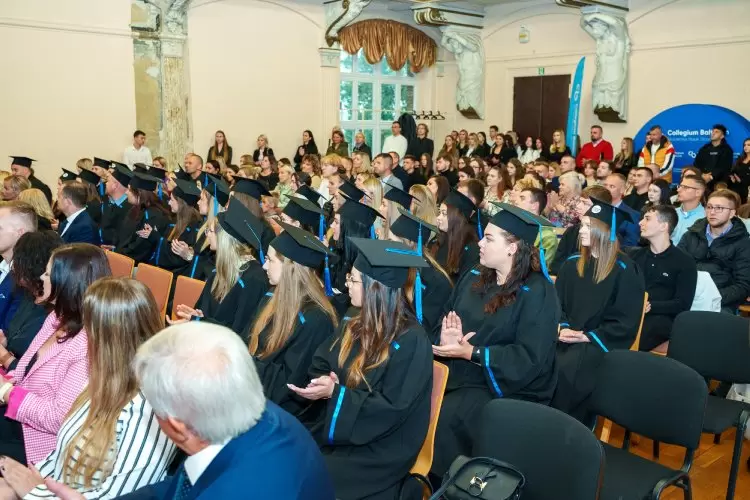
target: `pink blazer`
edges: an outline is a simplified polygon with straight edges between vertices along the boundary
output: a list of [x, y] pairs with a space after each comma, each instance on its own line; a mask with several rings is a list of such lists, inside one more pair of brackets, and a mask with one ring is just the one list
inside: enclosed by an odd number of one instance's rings
[[53, 344], [44, 355], [39, 357], [27, 374], [26, 370], [30, 360], [54, 333], [58, 326], [58, 320], [53, 311], [47, 318], [26, 352], [19, 361], [15, 370], [7, 374], [14, 382], [16, 387], [12, 390], [5, 416], [22, 423], [25, 448], [28, 463], [33, 464], [39, 462], [55, 449], [57, 432], [60, 428], [74, 401], [88, 384], [87, 333], [83, 330], [70, 340]]

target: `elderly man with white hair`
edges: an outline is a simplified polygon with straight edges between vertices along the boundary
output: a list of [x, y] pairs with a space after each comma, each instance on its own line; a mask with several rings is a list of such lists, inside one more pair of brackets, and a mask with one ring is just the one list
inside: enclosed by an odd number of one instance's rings
[[[167, 328], [143, 344], [136, 355], [133, 365], [143, 393], [153, 409], [161, 429], [188, 457], [171, 478], [164, 482], [144, 488], [121, 498], [198, 499], [235, 499], [244, 498], [298, 500], [331, 500], [335, 498], [332, 484], [320, 451], [308, 431], [292, 416], [265, 398], [255, 366], [247, 347], [233, 331], [222, 326], [200, 322], [188, 322]], [[47, 484], [62, 499], [78, 500], [82, 498], [65, 489], [61, 484]]]

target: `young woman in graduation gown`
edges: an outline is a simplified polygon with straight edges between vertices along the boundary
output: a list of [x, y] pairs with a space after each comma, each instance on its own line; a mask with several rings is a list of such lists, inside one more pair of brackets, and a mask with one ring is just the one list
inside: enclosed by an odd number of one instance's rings
[[155, 192], [157, 180], [144, 174], [135, 173], [130, 180], [127, 196], [131, 208], [121, 223], [115, 252], [125, 255], [133, 259], [138, 263], [149, 261], [155, 251], [160, 235], [164, 235], [170, 222], [169, 213], [158, 198]]
[[471, 222], [471, 217], [476, 208], [470, 199], [457, 191], [451, 191], [439, 208], [439, 213], [436, 221], [440, 232], [430, 248], [434, 256], [442, 268], [446, 270], [453, 281], [457, 282], [463, 275], [477, 264], [479, 253], [476, 228]]
[[207, 229], [207, 237], [211, 246], [216, 252], [216, 271], [209, 277], [195, 309], [181, 303], [176, 306], [177, 316], [182, 320], [190, 320], [207, 321], [231, 328], [247, 342], [248, 328], [256, 314], [269, 286], [266, 274], [261, 267], [265, 260], [260, 241], [261, 222], [240, 203], [230, 203], [229, 209], [219, 214], [212, 228]]
[[399, 496], [399, 491], [422, 446], [429, 425], [432, 375], [432, 358], [429, 339], [415, 318], [401, 288], [407, 280], [408, 267], [427, 265], [425, 261], [406, 246], [395, 242], [356, 238], [351, 241], [360, 250], [347, 282], [353, 305], [362, 308], [359, 315], [341, 324], [339, 335], [323, 343], [316, 352], [310, 371], [311, 380], [306, 387], [289, 386], [296, 394], [314, 402], [300, 418], [308, 426], [319, 444], [333, 479], [337, 499], [396, 500]]
[[175, 223], [169, 225], [167, 234], [160, 236], [156, 251], [153, 256], [152, 263], [156, 266], [178, 274], [182, 274], [187, 271], [191, 263], [173, 251], [175, 241], [180, 241], [184, 245], [177, 245], [177, 248], [186, 247], [191, 247], [195, 244], [201, 222], [201, 218], [198, 211], [194, 208], [200, 198], [201, 192], [194, 183], [177, 179], [175, 188], [169, 197], [168, 205], [175, 217]]
[[[429, 240], [431, 233], [439, 233], [437, 228], [413, 215], [401, 207], [398, 207], [400, 216], [390, 226], [390, 239], [403, 243], [416, 251], [418, 245], [422, 245], [421, 252], [430, 266], [420, 270], [420, 279], [423, 289], [421, 297], [422, 317], [422, 324], [427, 332], [433, 332], [442, 318], [443, 310], [453, 290], [453, 284], [448, 274], [428, 251], [425, 244]], [[407, 286], [407, 296], [416, 309], [415, 298], [415, 289], [416, 271], [410, 273], [410, 281], [411, 286]]]
[[309, 379], [307, 375], [315, 351], [333, 332], [338, 323], [335, 311], [328, 299], [322, 283], [316, 272], [324, 263], [327, 254], [330, 258], [334, 255], [318, 240], [308, 232], [282, 222], [283, 232], [271, 242], [264, 267], [270, 284], [275, 287], [257, 316], [250, 330], [249, 351], [254, 357], [266, 397], [296, 416], [307, 405], [305, 400], [298, 397], [289, 389], [287, 383], [304, 387]]
[[618, 227], [627, 214], [606, 203], [593, 199], [593, 204], [581, 222], [580, 237], [581, 252], [570, 257], [562, 266], [555, 285], [562, 309], [557, 356], [559, 371], [559, 381], [552, 405], [587, 424], [591, 424], [587, 410], [587, 401], [595, 386], [597, 369], [605, 353], [615, 349], [629, 349], [635, 340], [642, 315], [645, 286], [636, 266], [625, 254], [621, 253], [619, 243], [611, 226]]
[[267, 254], [270, 242], [276, 237], [276, 234], [271, 226], [264, 216], [261, 204], [262, 196], [271, 196], [271, 194], [263, 182], [257, 180], [244, 178], [238, 178], [232, 190], [231, 196], [245, 206], [262, 224], [261, 239], [263, 252]]
[[478, 424], [477, 419], [486, 403], [496, 398], [520, 399], [546, 405], [551, 401], [557, 379], [555, 353], [560, 308], [553, 284], [545, 275], [539, 252], [533, 245], [540, 230], [532, 215], [515, 207], [506, 206], [490, 220], [480, 244], [480, 265], [466, 274], [456, 285], [446, 307], [446, 314], [436, 329], [436, 345], [432, 348], [439, 361], [447, 363], [450, 371], [437, 429], [432, 473], [441, 477], [458, 455], [471, 456], [471, 443]]

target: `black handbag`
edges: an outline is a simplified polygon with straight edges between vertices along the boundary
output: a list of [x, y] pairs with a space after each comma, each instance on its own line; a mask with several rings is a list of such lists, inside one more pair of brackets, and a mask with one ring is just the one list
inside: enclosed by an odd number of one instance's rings
[[447, 500], [519, 500], [526, 480], [522, 472], [512, 465], [489, 457], [481, 457], [471, 458], [459, 455], [454, 461], [445, 475], [441, 488], [434, 493], [430, 500], [439, 500], [443, 498]]

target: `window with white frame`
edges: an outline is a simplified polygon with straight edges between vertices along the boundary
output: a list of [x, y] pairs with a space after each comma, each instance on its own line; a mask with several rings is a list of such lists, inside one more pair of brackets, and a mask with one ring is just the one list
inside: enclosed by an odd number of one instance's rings
[[414, 109], [416, 80], [407, 63], [400, 71], [394, 71], [388, 65], [385, 58], [375, 64], [369, 64], [361, 49], [357, 54], [351, 55], [342, 50], [340, 64], [341, 79], [340, 86], [340, 122], [347, 142], [353, 147], [355, 133], [361, 130], [365, 137], [366, 143], [371, 147], [373, 154], [379, 153], [386, 137], [391, 134], [391, 125], [403, 112], [410, 112]]

